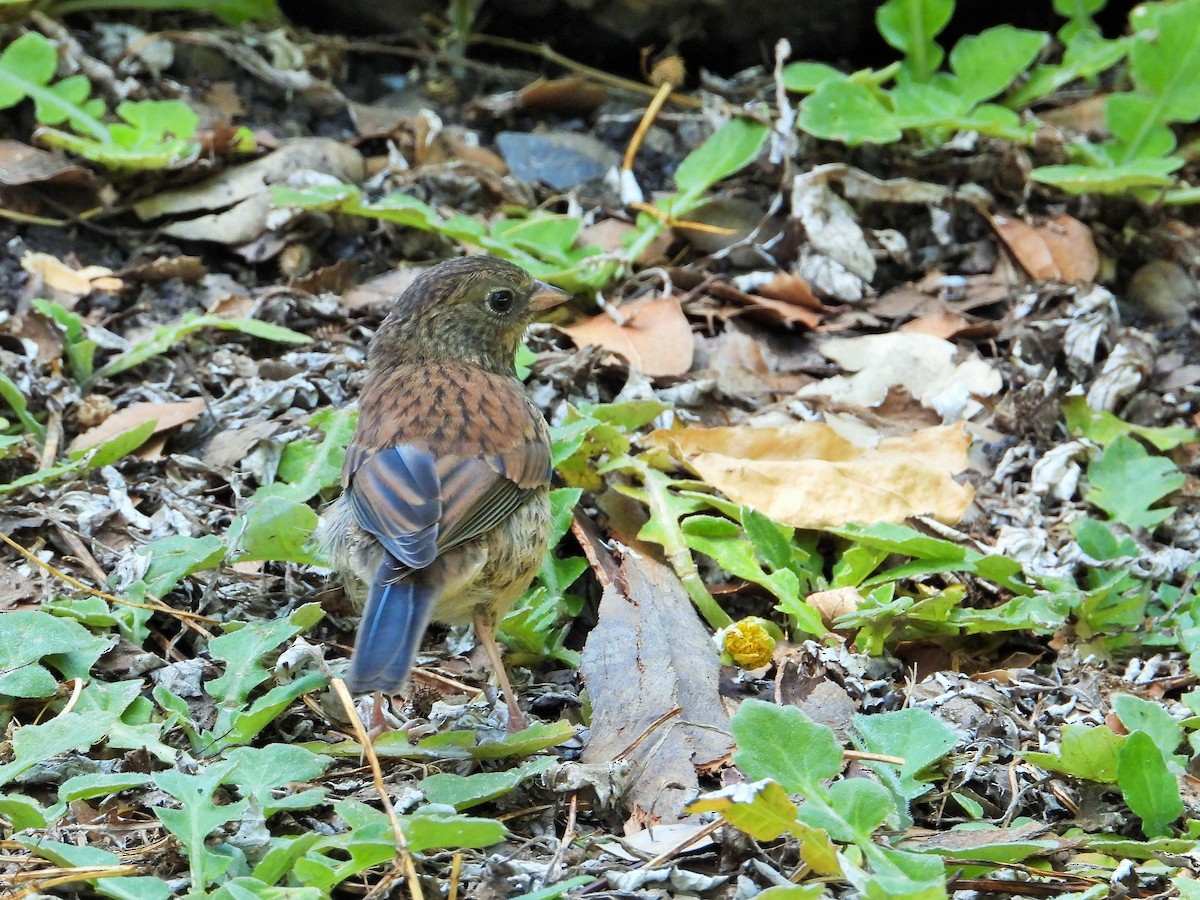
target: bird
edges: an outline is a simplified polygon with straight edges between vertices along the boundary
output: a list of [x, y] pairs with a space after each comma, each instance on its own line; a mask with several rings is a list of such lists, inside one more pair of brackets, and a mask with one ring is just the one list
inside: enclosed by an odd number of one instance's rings
[[506, 699], [509, 732], [524, 728], [524, 719], [509, 682], [495, 638], [496, 624], [530, 584], [547, 553], [551, 523], [549, 488], [553, 471], [549, 427], [516, 375], [515, 354], [529, 324], [546, 310], [568, 299], [567, 293], [536, 279], [517, 265], [485, 254], [446, 260], [423, 271], [398, 298], [370, 342], [355, 431], [347, 447], [342, 474], [342, 493], [322, 514], [321, 542], [361, 616], [345, 681], [351, 693], [401, 693], [429, 623], [473, 624]]

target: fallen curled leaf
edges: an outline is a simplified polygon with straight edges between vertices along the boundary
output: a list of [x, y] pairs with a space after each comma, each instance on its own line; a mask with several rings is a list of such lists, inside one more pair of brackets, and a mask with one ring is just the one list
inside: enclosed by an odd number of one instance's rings
[[602, 313], [561, 329], [580, 347], [591, 345], [602, 347], [626, 359], [631, 366], [649, 377], [678, 376], [690, 371], [694, 353], [694, 341], [690, 326], [676, 297], [668, 296], [635, 301], [616, 308], [613, 315]]
[[184, 401], [164, 403], [146, 402], [133, 404], [114, 413], [98, 425], [76, 436], [68, 447], [69, 453], [86, 449], [109, 440], [149, 421], [153, 421], [155, 425], [152, 434], [157, 434], [179, 426], [197, 417], [205, 408], [204, 401], [197, 399]]
[[664, 450], [734, 502], [753, 507], [777, 522], [805, 529], [827, 529], [851, 523], [901, 522], [915, 515], [927, 515], [950, 525], [962, 519], [975, 493], [970, 486], [957, 483], [953, 476], [965, 469], [971, 440], [960, 424], [927, 428], [903, 437], [884, 438], [873, 449], [855, 445], [824, 424], [808, 423], [781, 428], [730, 427], [659, 430], [648, 436], [650, 445]]
[[818, 610], [824, 623], [828, 626], [832, 627], [833, 622], [840, 617], [856, 611], [863, 602], [864, 598], [855, 587], [845, 587], [829, 590], [813, 592], [806, 597], [806, 603]]
[[990, 363], [973, 353], [959, 361], [960, 351], [954, 344], [932, 335], [907, 332], [832, 339], [820, 345], [821, 353], [853, 375], [831, 377], [803, 387], [798, 395], [804, 398], [821, 397], [842, 405], [867, 409], [881, 406], [895, 388], [901, 388], [925, 407], [936, 411], [945, 423], [974, 415], [980, 405], [976, 398], [993, 396], [1004, 387], [1001, 373]]
[[1032, 225], [1018, 218], [996, 215], [991, 217], [991, 224], [1008, 249], [1031, 277], [1037, 280], [1053, 280], [1071, 283], [1094, 281], [1099, 269], [1099, 256], [1089, 226], [1065, 214], [1059, 214], [1042, 223]]
[[68, 157], [56, 151], [50, 152], [35, 148], [14, 140], [0, 138], [0, 185], [12, 187], [51, 183], [67, 183], [93, 190], [98, 188], [99, 181], [90, 171], [72, 163]]
[[75, 297], [83, 297], [95, 291], [116, 292], [122, 289], [124, 282], [107, 267], [95, 265], [77, 269], [69, 266], [58, 258], [46, 253], [28, 251], [21, 256], [21, 267], [31, 275], [40, 279], [44, 286], [58, 292]]

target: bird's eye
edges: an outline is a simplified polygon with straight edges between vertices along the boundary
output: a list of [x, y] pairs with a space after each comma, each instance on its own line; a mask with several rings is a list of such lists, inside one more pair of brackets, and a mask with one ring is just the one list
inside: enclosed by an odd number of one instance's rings
[[491, 311], [497, 314], [506, 314], [511, 308], [515, 299], [514, 293], [508, 289], [498, 289], [490, 292], [486, 298], [486, 304]]

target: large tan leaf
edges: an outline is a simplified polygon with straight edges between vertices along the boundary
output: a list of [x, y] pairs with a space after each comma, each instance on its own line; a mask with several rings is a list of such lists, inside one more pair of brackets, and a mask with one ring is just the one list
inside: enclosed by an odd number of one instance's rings
[[755, 508], [775, 520], [798, 528], [833, 528], [849, 523], [899, 522], [914, 515], [928, 515], [950, 525], [962, 519], [973, 497], [973, 488], [956, 482], [952, 476], [965, 468], [971, 439], [960, 425], [931, 427], [903, 437], [885, 438], [872, 450], [852, 444], [826, 425], [813, 423], [779, 428], [726, 427], [655, 431], [649, 438], [651, 445], [662, 448], [732, 500]]

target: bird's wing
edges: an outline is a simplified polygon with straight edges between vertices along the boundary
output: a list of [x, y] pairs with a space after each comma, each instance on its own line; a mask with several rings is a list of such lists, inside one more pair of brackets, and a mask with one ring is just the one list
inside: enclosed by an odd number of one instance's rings
[[[360, 525], [375, 536], [395, 559], [409, 568], [425, 568], [439, 555], [493, 528], [524, 503], [537, 487], [549, 481], [549, 450], [541, 442], [529, 442], [502, 453], [476, 456], [437, 455], [427, 447], [411, 444], [390, 447], [367, 458], [353, 474], [349, 492], [350, 502]], [[540, 469], [540, 478], [529, 477]]]

